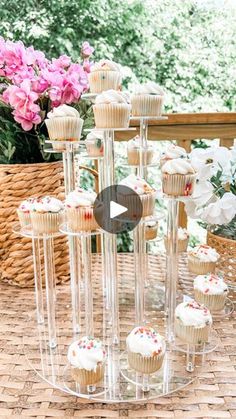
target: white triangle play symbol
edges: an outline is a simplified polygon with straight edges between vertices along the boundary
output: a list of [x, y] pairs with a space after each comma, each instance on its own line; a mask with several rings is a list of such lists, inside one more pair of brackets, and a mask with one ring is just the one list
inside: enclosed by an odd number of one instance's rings
[[112, 201], [110, 201], [110, 218], [112, 219], [124, 213], [129, 210], [127, 208], [121, 205], [116, 202]]

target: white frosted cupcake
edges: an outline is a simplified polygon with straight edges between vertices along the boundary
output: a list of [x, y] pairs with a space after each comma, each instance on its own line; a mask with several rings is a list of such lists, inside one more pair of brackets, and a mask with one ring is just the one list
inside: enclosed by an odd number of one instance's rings
[[94, 157], [99, 157], [103, 156], [104, 152], [104, 135], [102, 131], [98, 130], [92, 130], [87, 136], [85, 142], [87, 152], [89, 156]]
[[129, 98], [128, 94], [120, 92], [113, 90], [109, 90], [103, 92], [97, 96], [95, 100], [95, 104], [93, 107], [96, 128], [128, 128], [130, 116], [131, 106], [129, 102]]
[[208, 341], [209, 333], [212, 323], [212, 317], [209, 310], [204, 306], [193, 300], [189, 302], [185, 302], [181, 303], [176, 307], [175, 314], [175, 333], [183, 342], [191, 344], [199, 345], [204, 343]]
[[[187, 231], [187, 229], [179, 227], [178, 230], [178, 251], [179, 253], [186, 252], [187, 250], [188, 243], [189, 239], [189, 235]], [[167, 236], [164, 237], [164, 242], [166, 250], [168, 250], [168, 243]]]
[[[131, 189], [138, 194], [140, 199], [142, 203], [142, 216], [144, 217], [153, 215], [155, 204], [156, 191], [142, 178], [131, 173], [129, 176], [122, 180], [119, 184], [127, 187]], [[130, 213], [133, 205], [132, 213], [136, 213], [136, 201], [132, 195], [126, 194], [120, 197], [121, 201], [125, 207], [130, 208]]]
[[90, 231], [97, 230], [98, 226], [94, 216], [94, 204], [97, 194], [93, 191], [88, 191], [81, 188], [78, 188], [67, 195], [65, 202], [65, 206], [67, 219], [69, 228], [74, 232], [85, 231]]
[[44, 196], [46, 197], [36, 199], [34, 200], [30, 214], [33, 232], [37, 234], [55, 233], [59, 231], [59, 226], [63, 223], [64, 215], [64, 204], [58, 199], [54, 197], [48, 196]]
[[22, 201], [17, 210], [17, 212], [20, 224], [22, 228], [26, 227], [30, 225], [31, 225], [30, 211], [32, 210], [34, 205], [34, 200], [35, 202], [36, 198], [29, 198], [23, 201]]
[[[140, 163], [140, 138], [141, 137], [137, 136], [127, 142], [127, 150], [128, 164], [131, 165], [139, 165]], [[153, 148], [152, 146], [148, 144], [147, 147], [143, 148], [141, 151], [142, 159], [142, 163], [143, 165], [147, 165], [151, 164], [153, 157], [154, 153]]]
[[115, 62], [108, 60], [104, 59], [96, 63], [91, 67], [91, 71], [88, 75], [88, 79], [91, 93], [100, 93], [104, 91], [112, 89], [115, 90], [120, 90], [121, 86], [122, 79], [121, 72], [121, 66]]
[[126, 341], [128, 356], [128, 362], [131, 368], [138, 372], [145, 374], [150, 374], [154, 373], [160, 369], [162, 365], [165, 353], [166, 345], [163, 337], [159, 334], [151, 327], [135, 327], [130, 333], [127, 337]]
[[85, 336], [80, 339], [74, 342], [69, 346], [68, 353], [68, 360], [71, 366], [71, 374], [74, 380], [81, 385], [85, 386], [90, 385], [96, 384], [103, 379], [105, 366], [106, 357], [106, 353], [103, 346], [101, 340]]
[[203, 244], [205, 245], [198, 245], [190, 251], [188, 253], [188, 265], [189, 271], [196, 274], [203, 275], [211, 272], [215, 272], [216, 263], [218, 260], [220, 256], [216, 251], [215, 249], [210, 247], [210, 246]]
[[72, 141], [79, 141], [81, 134], [83, 123], [83, 119], [81, 119], [78, 111], [74, 108], [70, 106], [64, 104], [55, 108], [50, 112], [49, 112], [45, 121], [48, 131], [49, 136], [51, 141], [55, 141], [57, 143], [53, 143], [53, 148], [56, 150], [61, 150], [65, 148], [59, 142]]
[[194, 280], [194, 292], [195, 300], [204, 305], [211, 311], [218, 311], [223, 310], [228, 293], [228, 288], [226, 284], [222, 278], [212, 273], [204, 275], [198, 275]]
[[155, 82], [150, 81], [142, 85], [138, 85], [134, 86], [134, 91], [131, 96], [132, 114], [134, 116], [152, 116], [156, 117], [161, 116], [164, 99], [164, 91]]
[[162, 177], [162, 184], [163, 192], [168, 195], [173, 196], [187, 196], [192, 195], [195, 183], [196, 175], [195, 171], [191, 164], [188, 160], [180, 158], [169, 160], [161, 167]]
[[169, 160], [175, 159], [178, 158], [183, 158], [187, 159], [188, 158], [186, 150], [184, 148], [177, 146], [173, 144], [169, 144], [166, 148], [164, 152], [162, 152], [160, 161], [160, 165], [161, 167]]
[[158, 221], [151, 220], [146, 223], [145, 224], [145, 240], [152, 240], [156, 238], [158, 233]]

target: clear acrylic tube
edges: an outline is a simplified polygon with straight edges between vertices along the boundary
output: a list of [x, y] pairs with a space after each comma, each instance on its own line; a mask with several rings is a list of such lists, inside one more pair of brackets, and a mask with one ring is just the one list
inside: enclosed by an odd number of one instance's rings
[[44, 261], [45, 271], [46, 298], [47, 303], [48, 331], [49, 344], [50, 348], [55, 348], [57, 344], [56, 335], [56, 328], [55, 307], [56, 303], [55, 298], [55, 285], [54, 287], [55, 282], [54, 273], [55, 275], [54, 266], [54, 247], [53, 238], [49, 236], [44, 235], [43, 240]]
[[92, 284], [91, 259], [91, 234], [86, 233], [81, 237], [82, 245], [82, 262], [83, 268], [84, 284], [85, 306], [85, 328], [87, 336], [94, 336], [94, 329], [93, 306], [93, 288]]
[[167, 318], [167, 339], [169, 342], [173, 342], [175, 337], [174, 330], [174, 325], [176, 302], [176, 291], [178, 279], [178, 219], [179, 203], [178, 199], [172, 197], [168, 197], [168, 205], [167, 228], [167, 238], [168, 242], [166, 258], [166, 270], [165, 293], [165, 311]]
[[63, 163], [64, 175], [65, 193], [67, 196], [67, 194], [75, 189], [75, 163], [74, 148], [73, 144], [72, 144], [68, 142], [66, 145], [66, 151], [63, 152]]
[[39, 324], [43, 324], [44, 322], [44, 304], [43, 297], [42, 276], [41, 258], [40, 245], [40, 239], [38, 238], [32, 238], [33, 258], [34, 273], [35, 289], [36, 308], [37, 312], [37, 320]]
[[81, 253], [80, 255], [81, 247], [80, 237], [70, 235], [68, 238], [69, 242], [70, 262], [70, 284], [71, 288], [72, 310], [72, 314], [73, 330], [74, 334], [78, 334], [81, 330], [80, 317], [80, 292], [81, 270]]
[[146, 254], [145, 231], [145, 223], [141, 220], [133, 231], [134, 245], [134, 252], [135, 274], [135, 322], [137, 326], [144, 324], [144, 314], [145, 296], [144, 292], [145, 284], [145, 278]]
[[193, 372], [195, 368], [195, 346], [193, 345], [187, 344], [186, 362], [186, 371], [191, 372]]
[[[105, 284], [106, 294], [105, 303], [108, 312], [110, 309], [111, 327], [111, 342], [118, 345], [119, 339], [119, 299], [118, 290], [117, 267], [117, 247], [116, 236], [110, 233], [106, 232], [103, 236], [102, 258], [103, 268], [103, 274], [105, 278]], [[103, 172], [103, 188], [113, 185], [115, 181], [114, 168], [114, 131], [104, 130], [104, 166], [105, 170]]]

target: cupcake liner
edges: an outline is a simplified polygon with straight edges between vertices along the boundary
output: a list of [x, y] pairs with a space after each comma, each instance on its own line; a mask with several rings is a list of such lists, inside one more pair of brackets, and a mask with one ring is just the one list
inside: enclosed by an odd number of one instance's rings
[[130, 367], [136, 371], [145, 374], [150, 374], [154, 373], [159, 370], [162, 366], [163, 361], [164, 357], [164, 350], [161, 354], [153, 356], [147, 357], [148, 356], [143, 356], [140, 354], [132, 352], [128, 350], [128, 362]]
[[103, 379], [104, 375], [105, 368], [104, 364], [100, 363], [98, 363], [95, 371], [93, 370], [90, 371], [85, 369], [73, 367], [71, 367], [71, 375], [74, 380], [78, 383], [83, 386], [89, 385], [96, 384]]
[[[137, 197], [134, 192], [134, 194], [125, 194], [117, 193], [117, 196], [119, 203], [125, 207], [129, 208], [129, 217], [132, 221], [137, 219]], [[139, 195], [139, 197], [142, 203], [142, 217], [150, 216], [153, 215], [155, 204], [155, 197], [156, 193], [154, 191], [153, 193], [143, 194], [144, 195]]]
[[161, 116], [164, 99], [164, 97], [160, 95], [142, 94], [138, 95], [133, 94], [135, 95], [131, 95], [132, 115], [133, 116]]
[[58, 232], [60, 226], [63, 222], [64, 218], [64, 212], [62, 211], [58, 213], [52, 213], [48, 212], [42, 213], [34, 211], [31, 211], [30, 214], [33, 232], [38, 234], [42, 234], [53, 233]]
[[208, 341], [209, 333], [211, 326], [207, 325], [201, 328], [197, 328], [193, 326], [185, 326], [182, 322], [177, 319], [175, 319], [175, 330], [176, 336], [184, 342], [191, 344], [199, 345], [204, 343]]
[[200, 260], [196, 257], [192, 255], [188, 255], [188, 268], [190, 272], [200, 275], [210, 273], [210, 272], [214, 273], [215, 271], [216, 266], [216, 262], [205, 262]]
[[97, 229], [98, 225], [95, 219], [93, 212], [93, 207], [91, 206], [84, 206], [86, 207], [70, 208], [66, 208], [67, 219], [68, 221], [68, 225], [71, 230], [75, 232], [86, 231], [92, 231]]
[[28, 212], [23, 211], [19, 209], [17, 209], [17, 212], [20, 224], [22, 228], [26, 227], [30, 225], [31, 225], [31, 219], [29, 210]]
[[[73, 117], [54, 117], [56, 118], [46, 119], [45, 121], [48, 131], [50, 139], [50, 140], [55, 141], [67, 141], [65, 140], [73, 141], [77, 141], [80, 139], [83, 123], [84, 122], [82, 119]], [[53, 144], [54, 148], [57, 146]], [[58, 146], [60, 147], [60, 143]]]
[[[187, 238], [183, 240], [178, 239], [178, 253], [186, 252], [187, 250], [189, 238]], [[166, 250], [167, 252], [168, 250], [168, 243], [167, 236], [165, 236], [164, 239], [164, 243]]]
[[131, 106], [128, 104], [124, 104], [116, 103], [118, 104], [111, 103], [113, 104], [104, 104], [94, 105], [93, 108], [96, 128], [128, 128], [129, 124]]
[[215, 295], [205, 294], [200, 291], [196, 289], [194, 289], [194, 292], [195, 300], [200, 303], [205, 305], [210, 311], [220, 311], [224, 309], [225, 303], [227, 297], [227, 293], [226, 293], [219, 295]]
[[90, 142], [86, 142], [85, 141], [86, 145], [87, 154], [92, 157], [100, 157], [104, 155], [104, 154], [103, 143], [99, 149], [94, 143]]
[[92, 72], [88, 74], [88, 78], [90, 90], [91, 93], [100, 93], [104, 91], [112, 89], [115, 90], [119, 90], [121, 83], [121, 76], [120, 72], [116, 71], [108, 70], [98, 70]]
[[[137, 149], [128, 149], [127, 152], [128, 164], [131, 165], [139, 165], [140, 163], [140, 151]], [[143, 150], [142, 153], [142, 162], [144, 165], [148, 165], [151, 164], [153, 157], [154, 153], [153, 150]]]
[[147, 227], [146, 225], [145, 232], [145, 240], [152, 240], [156, 238], [157, 237], [158, 229], [158, 225], [151, 227]]
[[180, 174], [172, 174], [162, 173], [162, 184], [163, 192], [168, 195], [173, 196], [188, 196], [192, 195], [195, 183], [196, 175], [194, 174], [188, 174], [184, 175]]

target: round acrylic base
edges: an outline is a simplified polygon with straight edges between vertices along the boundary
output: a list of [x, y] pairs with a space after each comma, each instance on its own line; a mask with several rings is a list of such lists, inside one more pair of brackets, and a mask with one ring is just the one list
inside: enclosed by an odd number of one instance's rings
[[234, 310], [234, 303], [228, 298], [227, 297], [225, 305], [223, 310], [215, 312], [213, 311], [211, 311], [211, 313], [213, 317], [213, 319], [217, 319], [220, 320], [221, 318], [230, 317]]

